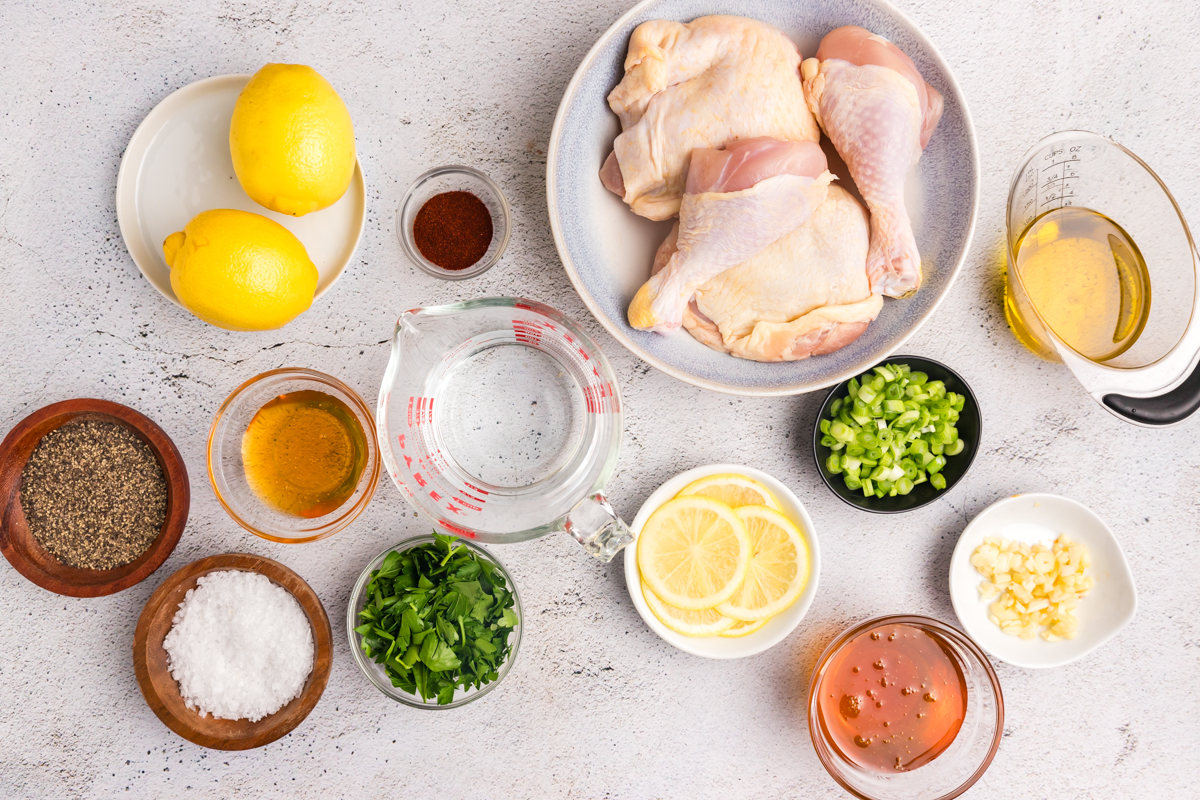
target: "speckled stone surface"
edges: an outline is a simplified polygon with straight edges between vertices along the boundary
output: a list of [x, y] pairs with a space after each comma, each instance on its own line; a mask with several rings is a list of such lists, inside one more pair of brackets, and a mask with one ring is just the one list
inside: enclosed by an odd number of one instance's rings
[[[0, 12], [0, 431], [49, 402], [84, 395], [116, 400], [145, 412], [172, 434], [192, 474], [192, 515], [177, 551], [150, 580], [112, 597], [81, 601], [48, 594], [0, 562], [0, 796], [7, 798], [219, 797], [758, 798], [846, 796], [823, 771], [811, 748], [802, 707], [813, 662], [829, 638], [852, 621], [887, 612], [922, 613], [953, 621], [945, 579], [952, 546], [967, 521], [995, 499], [1023, 490], [1055, 491], [1088, 503], [1115, 529], [1133, 566], [1142, 605], [1132, 624], [1104, 648], [1068, 667], [1038, 673], [997, 664], [1009, 711], [1001, 750], [970, 798], [1182, 798], [1195, 794], [1200, 730], [1200, 589], [1200, 420], [1158, 433], [1120, 423], [1085, 396], [1066, 370], [1025, 353], [1005, 327], [1000, 304], [1003, 209], [1011, 170], [1026, 146], [1052, 130], [1074, 127], [1108, 132], [1161, 170], [1189, 218], [1200, 220], [1200, 138], [1196, 137], [1199, 11], [1185, 1], [903, 2], [954, 69], [973, 113], [983, 159], [981, 217], [964, 273], [937, 314], [908, 347], [959, 369], [983, 401], [984, 438], [978, 463], [951, 495], [921, 511], [884, 519], [849, 510], [820, 484], [808, 446], [819, 395], [751, 401], [704, 392], [654, 371], [625, 352], [588, 317], [557, 261], [544, 206], [544, 153], [559, 95], [591, 42], [626, 8], [623, 2], [283, 3], [51, 2], [5, 2]], [[399, 538], [425, 530], [392, 484], [383, 484], [363, 519], [331, 540], [303, 546], [273, 545], [242, 532], [225, 516], [207, 485], [203, 448], [212, 414], [233, 386], [265, 370], [291, 364], [330, 372], [373, 399], [387, 359], [386, 340], [397, 312], [417, 305], [511, 292], [546, 301], [585, 323], [612, 360], [623, 384], [628, 417], [624, 454], [610, 493], [626, 520], [660, 482], [688, 466], [737, 460], [767, 470], [794, 488], [816, 524], [825, 562], [817, 599], [798, 632], [766, 654], [741, 662], [710, 662], [675, 651], [644, 627], [628, 599], [620, 567], [595, 564], [566, 535], [510, 546], [501, 551], [522, 592], [528, 620], [519, 660], [503, 685], [478, 703], [447, 713], [418, 712], [388, 702], [359, 675], [343, 637], [347, 593], [366, 559]], [[251, 334], [217, 331], [165, 301], [140, 275], [125, 251], [114, 214], [114, 186], [122, 151], [140, 120], [169, 92], [203, 76], [254, 70], [269, 60], [312, 64], [338, 88], [353, 114], [368, 190], [368, 223], [358, 258], [335, 289], [283, 331]], [[232, 550], [265, 554], [300, 572], [320, 595], [333, 621], [336, 648], [329, 688], [310, 718], [289, 736], [258, 751], [232, 754], [201, 750], [170, 733], [142, 702], [129, 653], [137, 614], [161, 579], [196, 558]], [[395, 206], [414, 176], [446, 161], [477, 165], [504, 186], [516, 223], [508, 254], [488, 275], [464, 284], [438, 283], [404, 261], [394, 230]]]

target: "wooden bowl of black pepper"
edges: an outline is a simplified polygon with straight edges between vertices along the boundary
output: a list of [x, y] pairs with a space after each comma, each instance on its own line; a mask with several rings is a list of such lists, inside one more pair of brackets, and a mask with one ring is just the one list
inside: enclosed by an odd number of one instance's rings
[[176, 447], [160, 427], [141, 413], [122, 405], [99, 399], [74, 399], [46, 406], [17, 423], [0, 445], [0, 551], [18, 572], [42, 588], [69, 597], [96, 597], [112, 594], [133, 586], [152, 574], [173, 551], [185, 526], [190, 506], [190, 486], [186, 468]]

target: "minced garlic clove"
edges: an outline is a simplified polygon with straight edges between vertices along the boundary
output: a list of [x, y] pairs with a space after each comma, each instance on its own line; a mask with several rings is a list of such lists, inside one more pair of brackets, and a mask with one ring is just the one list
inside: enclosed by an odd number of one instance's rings
[[1095, 584], [1094, 578], [1083, 574], [1091, 563], [1090, 555], [1081, 543], [1071, 542], [1062, 534], [1050, 545], [1018, 542], [988, 536], [970, 557], [970, 562], [985, 579], [979, 586], [980, 599], [989, 601], [989, 620], [1005, 633], [1028, 641], [1037, 638], [1039, 628], [1048, 627], [1040, 636], [1048, 642], [1074, 638], [1079, 631], [1075, 612], [1080, 600]]

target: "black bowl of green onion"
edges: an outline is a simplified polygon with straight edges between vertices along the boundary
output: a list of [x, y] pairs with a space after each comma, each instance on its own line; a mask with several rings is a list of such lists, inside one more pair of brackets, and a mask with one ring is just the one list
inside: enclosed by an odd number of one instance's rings
[[819, 472], [830, 489], [845, 502], [860, 509], [876, 513], [896, 513], [917, 509], [939, 498], [963, 477], [975, 459], [981, 435], [981, 413], [973, 392], [960, 375], [937, 361], [913, 356], [896, 356], [858, 377], [845, 382], [831, 390], [820, 409], [814, 431], [814, 452]]

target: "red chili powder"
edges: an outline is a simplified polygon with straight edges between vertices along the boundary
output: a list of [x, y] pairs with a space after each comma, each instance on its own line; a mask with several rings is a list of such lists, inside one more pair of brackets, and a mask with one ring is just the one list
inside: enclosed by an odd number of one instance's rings
[[465, 269], [475, 264], [486, 254], [493, 237], [492, 217], [485, 204], [475, 195], [466, 191], [451, 191], [435, 195], [423, 204], [414, 221], [413, 234], [416, 246], [427, 260], [444, 269], [455, 271]]

